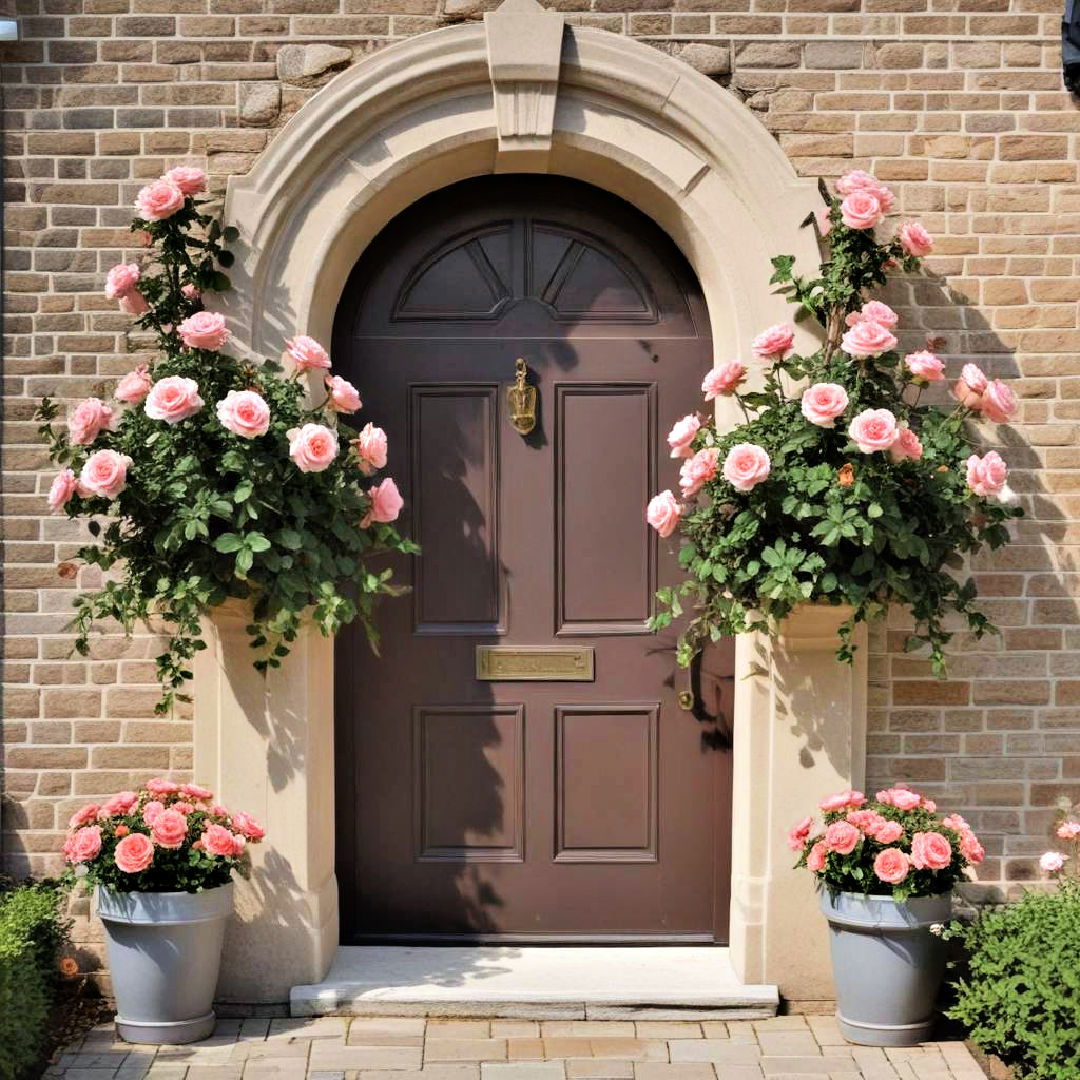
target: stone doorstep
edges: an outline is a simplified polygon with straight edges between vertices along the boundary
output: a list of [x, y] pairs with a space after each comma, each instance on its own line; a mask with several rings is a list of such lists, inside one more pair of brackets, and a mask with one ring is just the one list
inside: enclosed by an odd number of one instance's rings
[[733, 971], [728, 949], [717, 947], [613, 947], [479, 946], [471, 947], [339, 946], [329, 973], [321, 983], [292, 987], [289, 1010], [293, 1017], [361, 1015], [525, 1019], [750, 1020], [774, 1017], [779, 1003], [776, 986], [740, 984]]

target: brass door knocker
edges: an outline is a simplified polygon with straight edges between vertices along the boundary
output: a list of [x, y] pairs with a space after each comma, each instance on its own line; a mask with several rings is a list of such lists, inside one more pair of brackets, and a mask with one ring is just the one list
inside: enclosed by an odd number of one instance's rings
[[516, 376], [515, 383], [507, 388], [506, 392], [509, 411], [509, 418], [512, 425], [522, 436], [528, 435], [536, 424], [537, 388], [525, 382], [528, 371], [525, 359], [519, 358], [516, 361]]

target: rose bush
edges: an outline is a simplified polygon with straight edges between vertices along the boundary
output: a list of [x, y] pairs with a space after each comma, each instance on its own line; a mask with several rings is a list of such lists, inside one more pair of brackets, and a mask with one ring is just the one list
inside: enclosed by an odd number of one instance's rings
[[[240, 361], [224, 352], [230, 334], [225, 316], [203, 309], [203, 295], [230, 286], [223, 270], [233, 259], [223, 245], [233, 236], [199, 208], [207, 178], [196, 168], [176, 168], [138, 193], [134, 225], [151, 251], [151, 265], [124, 264], [110, 270], [104, 291], [156, 337], [160, 356], [121, 377], [113, 394], [115, 405], [95, 396], [71, 409], [65, 429], [57, 405], [46, 398], [38, 413], [51, 458], [63, 468], [50, 484], [49, 505], [54, 511], [87, 518], [94, 541], [77, 553], [82, 561], [114, 572], [98, 592], [78, 596], [75, 603], [76, 650], [86, 655], [94, 622], [113, 619], [129, 634], [137, 623], [159, 618], [170, 638], [156, 664], [164, 690], [158, 711], [166, 712], [190, 675], [189, 661], [203, 647], [199, 618], [231, 597], [250, 600], [254, 614], [249, 629], [257, 669], [280, 666], [308, 608], [324, 635], [359, 617], [374, 647], [377, 641], [372, 612], [377, 596], [397, 592], [388, 571], [369, 569], [368, 558], [388, 550], [411, 553], [418, 549], [392, 527], [404, 503], [391, 477], [374, 484], [367, 479], [388, 464], [386, 433], [369, 423], [358, 433], [343, 417], [361, 409], [360, 393], [340, 376], [326, 376], [331, 360], [321, 344], [301, 334], [286, 342], [285, 363]], [[309, 402], [308, 369], [320, 369], [316, 404]]]
[[[682, 459], [679, 498], [666, 489], [649, 503], [645, 518], [664, 538], [681, 531], [680, 561], [688, 576], [678, 586], [661, 590], [652, 629], [668, 627], [688, 602], [693, 611], [679, 638], [678, 659], [685, 667], [707, 641], [753, 630], [769, 632], [800, 603], [850, 604], [854, 611], [841, 628], [840, 660], [851, 660], [853, 628], [897, 603], [909, 609], [916, 623], [908, 648], [926, 648], [935, 674], [945, 674], [946, 615], [959, 612], [977, 638], [995, 629], [974, 604], [976, 585], [958, 574], [965, 555], [1008, 541], [1007, 519], [1022, 514], [1007, 484], [1007, 465], [993, 449], [981, 457], [974, 449], [970, 420], [1005, 423], [1018, 406], [1011, 388], [968, 363], [952, 387], [954, 408], [923, 403], [924, 389], [944, 380], [944, 363], [931, 346], [900, 356], [897, 313], [869, 294], [895, 270], [916, 271], [933, 240], [919, 223], [904, 223], [889, 240], [879, 240], [874, 231], [894, 203], [891, 191], [867, 173], [855, 171], [843, 176], [817, 223], [828, 252], [815, 278], [796, 277], [793, 256], [776, 256], [772, 280], [823, 330], [824, 344], [810, 356], [794, 353], [794, 328], [784, 323], [767, 328], [752, 340], [750, 365], [730, 359], [708, 372], [701, 387], [706, 402], [729, 396], [741, 407], [744, 423], [721, 430], [711, 414], [692, 414], [676, 421], [668, 438], [672, 458]], [[749, 365], [762, 371], [757, 388], [747, 378]]]

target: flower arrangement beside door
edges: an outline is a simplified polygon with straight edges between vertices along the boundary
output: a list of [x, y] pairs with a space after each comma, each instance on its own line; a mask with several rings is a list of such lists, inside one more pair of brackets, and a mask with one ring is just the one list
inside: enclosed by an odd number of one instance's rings
[[822, 347], [809, 356], [795, 354], [795, 329], [787, 324], [767, 328], [752, 341], [753, 361], [730, 360], [708, 372], [702, 387], [706, 402], [731, 397], [741, 409], [745, 421], [729, 430], [696, 413], [677, 421], [668, 438], [672, 458], [680, 460], [679, 498], [669, 489], [651, 499], [645, 516], [663, 538], [680, 531], [686, 580], [657, 594], [663, 609], [651, 620], [654, 630], [669, 626], [689, 597], [693, 616], [680, 638], [678, 656], [684, 666], [709, 640], [754, 630], [771, 631], [801, 603], [848, 604], [854, 610], [840, 628], [839, 659], [851, 660], [853, 628], [897, 603], [909, 609], [916, 623], [908, 648], [926, 647], [934, 673], [943, 674], [947, 614], [959, 612], [977, 637], [995, 628], [974, 605], [975, 583], [957, 576], [964, 555], [1007, 542], [1006, 520], [1022, 514], [1007, 484], [1008, 466], [995, 449], [980, 455], [969, 439], [968, 420], [1006, 423], [1018, 404], [1010, 387], [969, 362], [951, 388], [956, 403], [950, 410], [921, 401], [927, 386], [945, 381], [944, 365], [933, 343], [902, 356], [898, 350], [897, 314], [870, 294], [895, 270], [915, 271], [934, 243], [920, 223], [907, 222], [883, 242], [874, 233], [894, 201], [890, 190], [864, 171], [843, 175], [817, 224], [829, 251], [816, 278], [797, 277], [792, 256], [776, 256], [772, 279], [825, 334]]
[[[130, 633], [136, 623], [162, 619], [170, 638], [156, 665], [164, 691], [157, 711], [166, 713], [185, 686], [194, 652], [204, 648], [199, 619], [231, 597], [251, 601], [250, 637], [257, 669], [280, 666], [307, 610], [326, 636], [359, 617], [373, 645], [378, 641], [372, 613], [378, 596], [398, 592], [388, 572], [367, 569], [367, 559], [383, 551], [415, 552], [417, 548], [392, 526], [404, 503], [392, 477], [374, 478], [388, 463], [387, 434], [371, 423], [356, 431], [343, 420], [363, 407], [357, 389], [330, 371], [330, 358], [320, 343], [302, 334], [288, 340], [283, 358], [291, 371], [276, 363], [236, 359], [225, 352], [231, 336], [224, 315], [204, 309], [203, 295], [230, 288], [224, 271], [234, 259], [223, 245], [236, 237], [201, 209], [207, 179], [200, 169], [178, 167], [139, 191], [132, 228], [154, 255], [150, 268], [120, 264], [109, 272], [105, 291], [155, 339], [160, 354], [152, 364], [139, 365], [120, 380], [109, 400], [92, 396], [69, 412], [66, 428], [56, 424], [60, 408], [47, 398], [37, 412], [52, 460], [63, 467], [52, 483], [48, 501], [54, 512], [85, 518], [94, 541], [79, 550], [77, 560], [119, 574], [75, 601], [76, 649], [85, 656], [94, 622], [111, 618]], [[322, 378], [318, 403], [308, 402], [310, 373]], [[74, 564], [63, 564], [61, 573], [76, 574]]]

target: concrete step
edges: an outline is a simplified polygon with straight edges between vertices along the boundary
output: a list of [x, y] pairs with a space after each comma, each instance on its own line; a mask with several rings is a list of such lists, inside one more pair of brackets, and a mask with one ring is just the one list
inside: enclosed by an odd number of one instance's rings
[[328, 974], [322, 983], [293, 987], [289, 1007], [293, 1016], [376, 1015], [550, 1019], [759, 1019], [775, 1016], [779, 999], [776, 986], [740, 984], [733, 970], [728, 949], [720, 947], [434, 946], [340, 946]]

